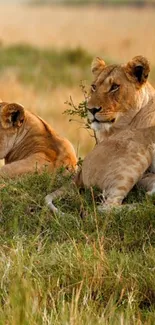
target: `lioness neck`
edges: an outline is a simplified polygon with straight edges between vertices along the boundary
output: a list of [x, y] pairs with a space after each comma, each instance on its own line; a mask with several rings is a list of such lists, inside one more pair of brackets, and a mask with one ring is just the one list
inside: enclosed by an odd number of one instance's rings
[[145, 86], [141, 89], [141, 93], [142, 95], [141, 97], [140, 108], [138, 112], [135, 116], [130, 124], [132, 126], [138, 128], [145, 128], [150, 127], [155, 125], [155, 90], [148, 81]]
[[147, 83], [140, 89], [139, 104], [139, 108], [141, 109], [149, 103], [149, 102], [152, 98], [153, 97], [155, 96], [155, 90], [149, 82], [145, 82]]

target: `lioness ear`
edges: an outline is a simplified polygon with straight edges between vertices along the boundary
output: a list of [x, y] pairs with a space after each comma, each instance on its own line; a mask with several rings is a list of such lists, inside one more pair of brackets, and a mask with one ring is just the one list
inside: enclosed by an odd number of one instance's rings
[[125, 72], [129, 80], [136, 82], [140, 86], [144, 83], [145, 83], [148, 77], [150, 70], [150, 66], [149, 62], [145, 57], [141, 56], [137, 56], [135, 57], [125, 65]]
[[20, 127], [22, 124], [23, 123], [25, 114], [24, 113], [24, 107], [19, 104], [15, 103], [7, 104], [8, 103], [0, 103], [1, 110], [0, 111], [0, 117], [1, 123], [3, 128], [18, 127]]
[[92, 62], [91, 69], [92, 73], [97, 77], [106, 65], [103, 59], [102, 59], [98, 57], [96, 57]]

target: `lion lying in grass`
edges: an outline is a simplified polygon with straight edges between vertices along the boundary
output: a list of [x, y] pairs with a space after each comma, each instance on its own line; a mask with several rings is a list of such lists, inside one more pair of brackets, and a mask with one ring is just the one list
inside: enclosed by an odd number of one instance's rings
[[[109, 65], [107, 66], [103, 60], [99, 58], [94, 59], [92, 63], [92, 72], [94, 76], [94, 81], [91, 86], [90, 94], [87, 105], [88, 107], [88, 118], [91, 124], [91, 128], [95, 130], [98, 142], [99, 142], [108, 137], [113, 129], [114, 127], [121, 130], [126, 128], [129, 126], [138, 129], [150, 127], [155, 125], [155, 90], [148, 81], [148, 77], [150, 70], [150, 66], [148, 60], [142, 56], [136, 56], [126, 64], [122, 65]], [[155, 175], [150, 173], [144, 175], [139, 184], [145, 188], [149, 194], [153, 194], [155, 190]], [[150, 170], [155, 173], [155, 157], [153, 153], [153, 162]]]
[[70, 142], [66, 139], [59, 136], [46, 122], [36, 115], [24, 109], [20, 104], [13, 103], [0, 102], [0, 159], [5, 159], [5, 165], [0, 170], [0, 177], [14, 177], [37, 170], [40, 171], [46, 166], [49, 171], [51, 171], [62, 166], [66, 167], [72, 170], [76, 169], [76, 156], [73, 148]]
[[[150, 69], [149, 63], [147, 59], [141, 56], [137, 56], [124, 65], [111, 65], [107, 66], [103, 60], [98, 58], [93, 61], [92, 65], [92, 69], [95, 79], [91, 87], [90, 95], [87, 102], [88, 110], [88, 118], [91, 124], [92, 129], [94, 129], [96, 133], [98, 144], [87, 156], [84, 160], [81, 171], [76, 175], [76, 183], [80, 186], [85, 186], [89, 187], [95, 185], [99, 187], [105, 194], [105, 205], [119, 205], [134, 185], [141, 179], [140, 183], [151, 195], [154, 191], [155, 187], [155, 175], [151, 174], [144, 175], [145, 171], [152, 165], [151, 170], [155, 172], [155, 163], [153, 142], [155, 141], [154, 134], [154, 128], [149, 128], [155, 125], [155, 91], [148, 81], [148, 77]], [[53, 211], [55, 211], [52, 200], [62, 195], [62, 190], [59, 190], [46, 197], [46, 202]]]

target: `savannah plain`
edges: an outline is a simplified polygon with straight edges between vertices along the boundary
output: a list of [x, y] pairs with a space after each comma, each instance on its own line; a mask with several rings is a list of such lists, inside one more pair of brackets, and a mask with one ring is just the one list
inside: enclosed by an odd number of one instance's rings
[[[97, 211], [95, 202], [98, 198], [96, 189], [80, 194], [76, 188], [70, 188], [65, 198], [57, 200], [56, 204], [66, 215], [52, 216], [44, 202], [45, 195], [65, 183], [71, 182], [67, 177], [63, 178], [61, 172], [56, 175], [49, 175], [46, 171], [42, 174], [28, 175], [17, 180], [7, 180], [0, 183], [0, 325], [143, 325], [155, 325], [155, 215], [154, 198], [147, 198], [144, 192], [135, 188], [126, 199], [128, 203], [138, 202], [137, 209], [107, 212], [100, 215]], [[108, 63], [124, 63], [139, 54], [146, 56], [150, 61], [151, 67], [150, 81], [155, 85], [155, 10], [151, 8], [104, 7], [86, 6], [79, 7], [15, 5], [0, 5], [0, 96], [2, 100], [19, 102], [45, 119], [62, 135], [66, 136], [73, 144], [79, 157], [83, 157], [94, 146], [94, 141], [78, 117], [63, 114], [64, 110], [71, 107], [64, 103], [72, 99], [76, 106], [84, 99], [80, 86], [82, 80], [87, 90], [92, 80], [90, 68], [93, 57], [100, 56]], [[74, 120], [69, 122], [70, 117]]]
[[[96, 56], [100, 56], [104, 58], [106, 62], [115, 62], [124, 63], [128, 60], [137, 55], [142, 54], [150, 60], [152, 72], [152, 81], [155, 81], [155, 39], [154, 35], [155, 25], [155, 11], [151, 9], [121, 8], [84, 7], [40, 6], [36, 6], [0, 5], [1, 16], [0, 23], [0, 55], [5, 56], [5, 47], [10, 47], [9, 55], [9, 61], [5, 60], [4, 64], [0, 63], [0, 95], [2, 99], [10, 101], [16, 101], [21, 103], [27, 108], [39, 114], [58, 130], [62, 135], [67, 136], [73, 143], [78, 154], [83, 156], [91, 148], [93, 144], [88, 131], [83, 129], [81, 123], [72, 122], [68, 123], [69, 117], [62, 115], [63, 111], [67, 109], [67, 105], [64, 104], [71, 96], [76, 105], [83, 100], [83, 95], [79, 86], [82, 80], [86, 86], [89, 86], [92, 79], [90, 70], [91, 60]], [[21, 54], [19, 47], [17, 50], [17, 61], [15, 57], [14, 48], [17, 45], [29, 45], [33, 48]], [[55, 55], [59, 55], [59, 60], [52, 60], [52, 49], [56, 51]], [[49, 48], [49, 54], [50, 58], [48, 61], [44, 50]], [[66, 60], [64, 51], [71, 51]], [[50, 67], [51, 73], [48, 72], [47, 63]], [[24, 82], [29, 73], [28, 82]], [[37, 52], [35, 57], [33, 50]], [[11, 46], [13, 51], [13, 55], [11, 52]], [[77, 51], [81, 49], [82, 53]], [[37, 80], [37, 84], [33, 82]]]

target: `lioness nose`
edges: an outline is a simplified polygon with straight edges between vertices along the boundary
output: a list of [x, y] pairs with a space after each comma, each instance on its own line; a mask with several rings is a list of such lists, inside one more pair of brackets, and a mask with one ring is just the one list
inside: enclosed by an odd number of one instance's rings
[[99, 112], [101, 109], [101, 107], [97, 108], [94, 107], [94, 108], [87, 109], [94, 115], [95, 115], [95, 113]]

